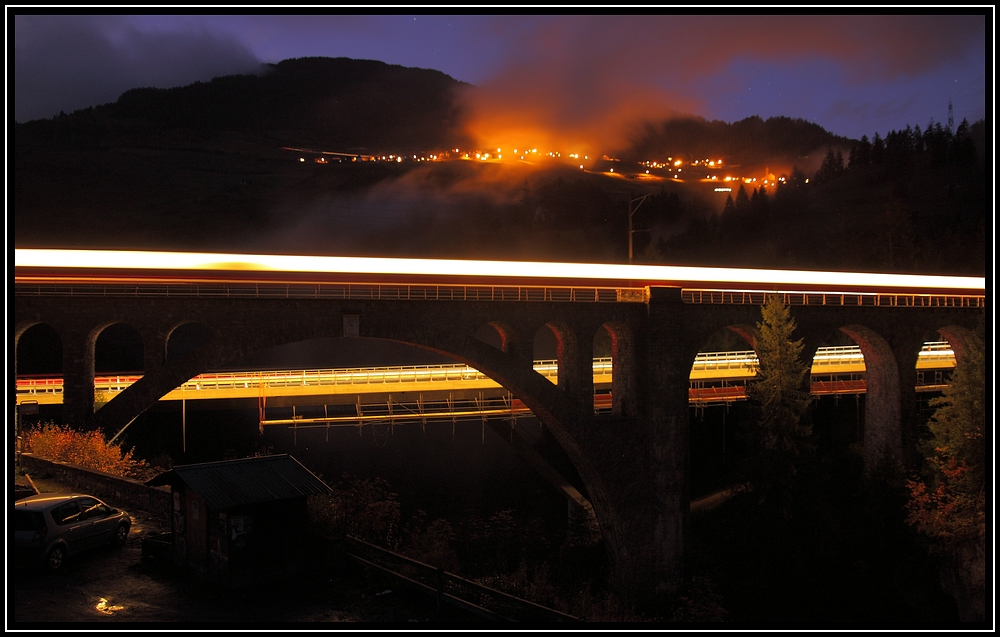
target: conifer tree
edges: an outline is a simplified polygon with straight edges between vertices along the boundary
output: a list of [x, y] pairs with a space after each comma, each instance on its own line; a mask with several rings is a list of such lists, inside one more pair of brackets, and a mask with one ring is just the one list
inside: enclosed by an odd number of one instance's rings
[[762, 321], [756, 326], [755, 345], [759, 362], [758, 374], [748, 387], [747, 392], [758, 415], [756, 421], [746, 426], [744, 434], [749, 453], [742, 465], [741, 479], [755, 496], [759, 505], [780, 510], [785, 515], [791, 510], [794, 480], [798, 472], [796, 466], [800, 453], [813, 449], [809, 442], [812, 428], [803, 423], [803, 416], [810, 403], [810, 394], [805, 388], [807, 366], [799, 359], [803, 348], [802, 340], [791, 340], [796, 324], [779, 295], [770, 295], [762, 309]]
[[722, 215], [728, 219], [735, 215], [736, 209], [733, 199], [731, 195], [727, 195], [727, 196]]
[[802, 417], [812, 400], [805, 386], [807, 368], [801, 359], [803, 339], [791, 340], [797, 325], [779, 295], [770, 295], [762, 308], [762, 321], [756, 325], [756, 348], [759, 361], [759, 371], [749, 390], [750, 397], [759, 403], [761, 410], [759, 431], [764, 449], [782, 452], [795, 456], [804, 448], [811, 431], [810, 427], [802, 424]]
[[870, 162], [871, 144], [866, 135], [863, 135], [860, 141], [852, 149], [849, 156], [847, 168], [853, 170], [867, 168]]
[[741, 184], [737, 193], [735, 201], [735, 211], [741, 214], [745, 214], [749, 212], [750, 208], [750, 199], [743, 184]]

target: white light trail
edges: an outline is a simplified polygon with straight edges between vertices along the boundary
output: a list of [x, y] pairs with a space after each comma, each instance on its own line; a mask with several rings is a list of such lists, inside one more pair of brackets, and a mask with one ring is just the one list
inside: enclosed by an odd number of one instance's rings
[[280, 255], [261, 255], [218, 253], [87, 250], [15, 249], [15, 267], [199, 271], [257, 271], [337, 274], [368, 274], [522, 278], [527, 279], [574, 279], [658, 282], [675, 285], [679, 282], [774, 285], [777, 290], [783, 285], [806, 286], [834, 286], [844, 292], [857, 288], [953, 290], [957, 293], [985, 291], [985, 277], [974, 277], [710, 267], [541, 262]]

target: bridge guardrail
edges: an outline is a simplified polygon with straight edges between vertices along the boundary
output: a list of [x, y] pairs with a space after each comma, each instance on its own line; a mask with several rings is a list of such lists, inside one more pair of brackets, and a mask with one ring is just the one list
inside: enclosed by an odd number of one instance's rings
[[319, 284], [264, 284], [250, 283], [150, 284], [88, 283], [38, 283], [15, 282], [15, 296], [102, 296], [232, 298], [309, 298], [339, 300], [404, 300], [498, 301], [642, 303], [646, 301], [646, 289], [582, 286], [440, 285], [323, 283]]
[[[785, 305], [808, 306], [883, 307], [905, 307], [986, 308], [986, 297], [981, 295], [930, 295], [908, 294], [850, 293], [803, 293], [779, 292]], [[686, 303], [699, 304], [763, 305], [771, 292], [730, 291], [706, 289], [683, 289], [681, 293], [682, 301]]]
[[[307, 284], [212, 283], [143, 284], [15, 282], [15, 296], [103, 296], [233, 298], [309, 298], [339, 300], [416, 300], [643, 303], [647, 301], [647, 288], [616, 287], [461, 285], [367, 284], [337, 283]], [[807, 306], [986, 308], [986, 295], [896, 294], [864, 293], [814, 293], [780, 292], [785, 305]], [[732, 291], [713, 289], [685, 289], [681, 291], [682, 302], [692, 304], [762, 305], [771, 292]]]

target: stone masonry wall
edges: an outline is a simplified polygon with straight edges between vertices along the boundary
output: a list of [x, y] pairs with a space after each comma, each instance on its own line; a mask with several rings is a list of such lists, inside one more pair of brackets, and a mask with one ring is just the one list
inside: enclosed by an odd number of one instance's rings
[[20, 458], [22, 467], [27, 474], [48, 475], [61, 482], [71, 485], [80, 492], [111, 501], [124, 508], [139, 509], [163, 520], [170, 521], [172, 506], [172, 496], [168, 487], [149, 487], [136, 480], [81, 467], [63, 462], [52, 461], [28, 454], [22, 454]]

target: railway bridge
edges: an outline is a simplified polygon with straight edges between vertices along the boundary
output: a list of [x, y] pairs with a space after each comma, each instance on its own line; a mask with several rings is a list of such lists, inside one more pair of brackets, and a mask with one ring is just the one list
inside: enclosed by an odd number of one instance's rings
[[[791, 306], [808, 359], [837, 333], [847, 334], [861, 349], [867, 370], [865, 465], [869, 470], [884, 452], [905, 461], [916, 432], [916, 361], [925, 341], [948, 340], [959, 362], [985, 301], [984, 278], [868, 276], [859, 283], [846, 273], [829, 273], [837, 286], [814, 280], [818, 274], [691, 269], [681, 281], [678, 272], [641, 266], [602, 266], [598, 275], [579, 263], [563, 270], [533, 263], [523, 274], [475, 272], [481, 262], [460, 262], [461, 276], [435, 269], [444, 261], [382, 260], [354, 267], [322, 260], [294, 266], [245, 255], [199, 255], [202, 265], [158, 265], [154, 256], [130, 254], [121, 262], [114, 253], [18, 250], [15, 255], [14, 348], [27, 328], [45, 322], [58, 332], [63, 347], [64, 419], [70, 423], [116, 431], [187, 379], [257, 352], [295, 341], [333, 337], [384, 339], [409, 344], [448, 356], [483, 372], [526, 404], [551, 433], [576, 468], [599, 523], [618, 590], [635, 595], [677, 588], [682, 572], [689, 511], [688, 477], [689, 374], [700, 347], [718, 330], [731, 329], [750, 342], [767, 292], [780, 291]], [[102, 329], [125, 322], [140, 333], [144, 349], [143, 377], [94, 413], [94, 345]], [[594, 414], [593, 342], [600, 329], [608, 333], [612, 346], [612, 410], [608, 415]], [[546, 325], [557, 341], [558, 386], [532, 368], [535, 332]], [[198, 325], [201, 342], [183, 352], [172, 348], [171, 336], [184, 325]], [[499, 348], [480, 337], [484, 325], [497, 333]]]

